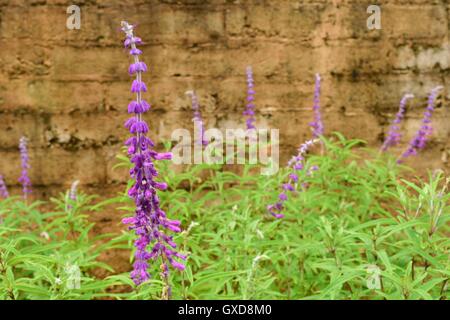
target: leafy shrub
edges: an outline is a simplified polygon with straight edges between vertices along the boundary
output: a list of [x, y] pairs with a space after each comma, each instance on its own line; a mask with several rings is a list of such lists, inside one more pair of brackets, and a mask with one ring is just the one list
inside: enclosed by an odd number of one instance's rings
[[[410, 173], [408, 168], [397, 165], [395, 159], [361, 148], [362, 142], [337, 136], [332, 140], [323, 140], [326, 152], [322, 155], [309, 155], [305, 167], [319, 166], [318, 171], [303, 170], [297, 194], [287, 201], [283, 219], [275, 219], [267, 213], [266, 206], [278, 197], [278, 187], [290, 173], [285, 169], [270, 177], [253, 174], [256, 166], [246, 165], [239, 175], [219, 165], [199, 165], [187, 167], [182, 173], [175, 173], [166, 162], [159, 165], [159, 170], [169, 186], [169, 192], [161, 193], [161, 206], [182, 222], [184, 231], [174, 238], [181, 252], [188, 255], [185, 272], [171, 272], [172, 299], [446, 299], [448, 294], [449, 262], [449, 203], [448, 182], [441, 172], [431, 172], [427, 181], [402, 179], [402, 174]], [[133, 211], [134, 203], [124, 194], [93, 205], [94, 197], [80, 194], [74, 202], [67, 194], [52, 200], [55, 211], [44, 210], [45, 203], [39, 201], [28, 205], [18, 198], [10, 197], [0, 202], [0, 294], [2, 299], [160, 299], [164, 284], [155, 278], [136, 287], [127, 274], [114, 274], [103, 279], [96, 278], [94, 270], [100, 268], [115, 273], [111, 267], [98, 261], [99, 254], [112, 249], [129, 250], [135, 237], [132, 231], [114, 235], [91, 235], [93, 224], [88, 222], [89, 214], [109, 204], [118, 205], [124, 216]], [[80, 286], [70, 286], [70, 265], [80, 269]], [[160, 273], [159, 264], [154, 263], [151, 275]], [[122, 166], [129, 166], [128, 158], [120, 156]]]

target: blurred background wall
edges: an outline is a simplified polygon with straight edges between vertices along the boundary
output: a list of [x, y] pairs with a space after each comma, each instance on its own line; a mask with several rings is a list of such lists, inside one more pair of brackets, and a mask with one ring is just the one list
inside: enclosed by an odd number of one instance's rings
[[[46, 196], [65, 190], [73, 180], [80, 179], [82, 188], [104, 194], [120, 190], [128, 174], [112, 170], [116, 156], [127, 134], [122, 124], [127, 117], [126, 108], [132, 96], [129, 92], [131, 82], [127, 72], [129, 56], [122, 46], [123, 34], [119, 31], [121, 19], [138, 24], [136, 33], [145, 41], [143, 59], [151, 69], [143, 78], [150, 88], [146, 96], [154, 108], [145, 118], [151, 123], [151, 136], [157, 141], [169, 140], [172, 129], [184, 127], [192, 129], [190, 102], [184, 92], [193, 89], [197, 91], [207, 127], [225, 128], [244, 125], [242, 114], [246, 97], [245, 67], [253, 66], [256, 86], [257, 126], [279, 128], [282, 160], [287, 159], [304, 140], [309, 138], [315, 72], [322, 74], [322, 110], [326, 132], [339, 131], [349, 138], [362, 138], [372, 146], [379, 146], [405, 92], [413, 92], [417, 98], [407, 107], [405, 144], [419, 126], [429, 90], [436, 85], [448, 86], [450, 79], [449, 32], [450, 0], [404, 0], [376, 1], [381, 8], [381, 30], [367, 30], [367, 7], [375, 1], [301, 0], [252, 1], [198, 0], [85, 1], [41, 0], [0, 0], [0, 173], [5, 176], [6, 183], [18, 193], [17, 179], [20, 174], [18, 142], [21, 135], [30, 138], [31, 174], [36, 196]], [[435, 130], [426, 151], [408, 163], [423, 168], [448, 168], [446, 161], [449, 150], [449, 91], [446, 87], [441, 96], [433, 120]], [[81, 9], [81, 30], [66, 29], [67, 7], [76, 3]], [[401, 152], [404, 145], [394, 152]]]

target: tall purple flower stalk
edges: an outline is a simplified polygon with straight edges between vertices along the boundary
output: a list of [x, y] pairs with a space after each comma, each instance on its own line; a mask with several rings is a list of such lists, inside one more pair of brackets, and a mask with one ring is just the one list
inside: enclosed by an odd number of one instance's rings
[[246, 122], [246, 126], [248, 130], [252, 129], [256, 129], [253, 123], [256, 121], [255, 116], [255, 103], [254, 105], [255, 98], [254, 83], [252, 67], [248, 66], [246, 70], [247, 80], [247, 102], [245, 112], [244, 110], [243, 115], [247, 117]]
[[386, 138], [381, 148], [382, 153], [383, 152], [387, 151], [388, 148], [394, 146], [399, 143], [401, 136], [400, 131], [399, 133], [400, 128], [400, 124], [404, 116], [404, 115], [406, 108], [406, 104], [408, 100], [414, 98], [414, 95], [410, 94], [405, 94], [401, 100], [400, 103], [399, 109], [393, 122], [390, 128]]
[[123, 218], [123, 223], [130, 224], [130, 229], [134, 230], [138, 237], [134, 244], [136, 248], [135, 256], [134, 269], [131, 273], [131, 278], [138, 285], [148, 280], [150, 276], [148, 271], [149, 261], [161, 258], [161, 274], [167, 287], [167, 296], [170, 296], [170, 289], [168, 283], [169, 264], [182, 271], [186, 267], [174, 258], [185, 260], [187, 257], [175, 251], [176, 245], [173, 240], [173, 236], [166, 235], [166, 231], [180, 232], [180, 221], [168, 219], [166, 214], [161, 208], [157, 190], [167, 190], [167, 184], [163, 182], [158, 182], [154, 180], [158, 173], [154, 165], [154, 160], [169, 160], [173, 157], [171, 153], [158, 153], [152, 149], [154, 145], [153, 141], [145, 135], [149, 129], [147, 124], [143, 119], [143, 113], [149, 110], [150, 106], [142, 97], [142, 93], [148, 89], [142, 80], [142, 73], [147, 72], [147, 65], [139, 60], [142, 51], [135, 46], [142, 43], [141, 39], [133, 35], [133, 26], [122, 20], [122, 31], [126, 34], [125, 47], [130, 49], [129, 53], [132, 57], [133, 61], [129, 69], [129, 74], [135, 76], [131, 88], [131, 92], [136, 94], [136, 100], [129, 102], [128, 112], [134, 115], [124, 124], [133, 135], [126, 142], [133, 166], [129, 173], [134, 182], [127, 194], [134, 200], [136, 207], [134, 217]]
[[316, 74], [315, 77], [314, 103], [313, 106], [314, 117], [314, 121], [310, 123], [311, 128], [312, 126], [313, 134], [313, 138], [317, 138], [323, 135], [323, 129], [324, 131], [322, 120], [320, 108], [320, 98], [321, 82], [321, 78], [319, 74]]
[[196, 128], [199, 133], [199, 136], [196, 141], [197, 144], [205, 146], [208, 145], [208, 141], [204, 139], [204, 125], [197, 96], [195, 92], [196, 91], [190, 90], [192, 91], [187, 91], [186, 93], [191, 99], [192, 108], [193, 112], [193, 121]]
[[407, 150], [403, 153], [398, 161], [399, 164], [405, 159], [411, 156], [416, 155], [418, 151], [424, 148], [428, 139], [428, 137], [432, 132], [431, 120], [435, 107], [435, 102], [439, 92], [444, 87], [439, 86], [432, 89], [428, 98], [428, 104], [426, 110], [423, 115], [422, 124], [420, 128], [416, 134], [410, 142]]
[[28, 173], [29, 168], [30, 170], [29, 157], [27, 147], [27, 143], [28, 141], [26, 137], [21, 137], [19, 142], [19, 146], [21, 161], [21, 167], [22, 169], [20, 178], [17, 180], [22, 184], [23, 188], [23, 193], [24, 199], [26, 199], [28, 194], [32, 193], [31, 186], [31, 182]]
[[[282, 191], [278, 197], [278, 202], [267, 206], [267, 209], [270, 214], [276, 218], [283, 218], [284, 203], [288, 200], [288, 192], [294, 192], [299, 181], [299, 177], [298, 172], [304, 169], [304, 159], [305, 155], [311, 146], [319, 140], [308, 140], [299, 147], [298, 154], [289, 161], [288, 166], [292, 168], [293, 172], [290, 173], [288, 177], [288, 181], [282, 185]], [[312, 171], [318, 170], [318, 166], [313, 166], [309, 172], [310, 175]]]
[[4, 198], [8, 198], [9, 196], [9, 194], [5, 183], [2, 175], [0, 175], [0, 196]]

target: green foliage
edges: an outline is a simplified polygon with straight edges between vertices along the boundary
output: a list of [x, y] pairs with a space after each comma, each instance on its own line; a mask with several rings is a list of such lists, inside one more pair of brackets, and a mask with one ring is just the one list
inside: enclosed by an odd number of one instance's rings
[[91, 202], [93, 198], [82, 194], [74, 201], [66, 194], [57, 199], [52, 199], [56, 211], [45, 211], [39, 209], [46, 203], [38, 202], [28, 205], [18, 198], [9, 198], [0, 202], [0, 299], [93, 299], [103, 292], [110, 286], [110, 281], [99, 280], [91, 274], [96, 269], [105, 269], [112, 272], [112, 268], [97, 260], [100, 253], [107, 248], [114, 248], [114, 242], [104, 240], [109, 235], [102, 235], [92, 238], [88, 235], [94, 224], [87, 222], [87, 214], [92, 212]]
[[[198, 165], [185, 167], [182, 173], [174, 172], [166, 161], [158, 162], [160, 175], [169, 185], [169, 191], [160, 194], [162, 206], [170, 217], [181, 220], [185, 231], [175, 236], [181, 252], [189, 255], [185, 272], [171, 271], [172, 298], [177, 299], [446, 299], [448, 295], [450, 195], [447, 190], [449, 180], [440, 172], [431, 173], [426, 181], [405, 179], [402, 175], [406, 168], [399, 166], [389, 156], [360, 156], [362, 142], [336, 135], [333, 140], [323, 140], [324, 155], [309, 155], [295, 195], [289, 195], [284, 219], [275, 219], [267, 213], [266, 206], [276, 201], [280, 188], [289, 172], [284, 168], [275, 176], [261, 176], [257, 166], [246, 165], [241, 174], [236, 174], [219, 165]], [[115, 203], [124, 216], [133, 215], [133, 203], [124, 194], [91, 206], [93, 198], [81, 194], [75, 202], [63, 195], [52, 202], [57, 206], [54, 212], [40, 210], [42, 203], [25, 204], [17, 198], [11, 198], [0, 202], [0, 216], [3, 222], [0, 226], [0, 298], [5, 299], [85, 299], [102, 298], [125, 299], [160, 299], [163, 284], [159, 279], [159, 262], [153, 263], [152, 280], [136, 288], [127, 274], [116, 274], [99, 280], [91, 272], [98, 268], [113, 269], [97, 260], [100, 253], [115, 248], [132, 251], [133, 231], [119, 235], [90, 237], [93, 225], [87, 222], [89, 213]], [[67, 288], [66, 263], [77, 265], [81, 271], [80, 289]], [[320, 169], [309, 175], [307, 168], [318, 165]], [[129, 166], [127, 157], [121, 157], [120, 166]], [[42, 236], [45, 231], [49, 239]]]

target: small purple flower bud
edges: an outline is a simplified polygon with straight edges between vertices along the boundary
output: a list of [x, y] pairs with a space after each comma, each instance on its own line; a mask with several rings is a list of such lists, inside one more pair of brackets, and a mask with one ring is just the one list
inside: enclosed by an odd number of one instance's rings
[[285, 193], [281, 193], [279, 196], [279, 199], [282, 201], [286, 201], [287, 199], [287, 195]]
[[133, 217], [129, 217], [122, 219], [122, 223], [125, 224], [134, 224], [136, 223], [136, 219]]
[[177, 226], [169, 224], [165, 227], [170, 230], [178, 233], [181, 232], [181, 229]]
[[175, 261], [176, 260], [172, 260], [171, 263], [172, 266], [177, 269], [181, 271], [185, 270], [185, 265]]
[[154, 185], [155, 188], [163, 191], [167, 189], [168, 187], [167, 183], [163, 182], [155, 182]]
[[129, 70], [129, 74], [132, 75], [135, 73], [136, 73], [137, 69], [136, 71], [136, 65], [137, 64], [133, 63], [131, 65], [130, 63]]
[[28, 175], [28, 169], [30, 169], [29, 158], [28, 154], [27, 145], [28, 140], [24, 137], [22, 137], [21, 136], [19, 145], [21, 160], [21, 164], [22, 170], [21, 175], [18, 181], [22, 184], [23, 188], [23, 195], [25, 200], [27, 198], [27, 194], [31, 193], [31, 183], [30, 179]]
[[[77, 189], [79, 182], [79, 180], [77, 180], [72, 183], [69, 194], [69, 197], [72, 201], [76, 201], [77, 199]], [[69, 204], [68, 207], [70, 210], [72, 207], [72, 205]]]
[[142, 121], [136, 120], [131, 126], [129, 130], [130, 130], [131, 133], [147, 133], [149, 129], [145, 121]]
[[285, 183], [287, 184], [283, 184], [283, 190], [288, 191], [294, 191], [294, 187], [289, 183]]
[[296, 163], [293, 167], [293, 169], [297, 171], [302, 170], [303, 170], [303, 164], [301, 163]]
[[135, 113], [136, 109], [139, 105], [140, 104], [136, 101], [131, 101], [128, 105], [128, 113]]
[[144, 82], [141, 81], [137, 79], [135, 79], [132, 84], [131, 91], [133, 93], [143, 92], [147, 92], [147, 88]]
[[147, 112], [150, 108], [151, 107], [149, 103], [144, 100], [141, 100], [140, 104], [142, 109], [142, 112]]
[[173, 156], [174, 155], [170, 152], [166, 152], [168, 153], [159, 153], [154, 156], [154, 159], [157, 160], [171, 160]]
[[132, 75], [136, 73], [137, 72], [147, 72], [147, 67], [145, 63], [143, 62], [138, 62], [130, 64], [129, 69], [129, 74]]
[[319, 74], [316, 74], [315, 88], [314, 95], [314, 103], [313, 107], [314, 115], [314, 121], [310, 123], [311, 128], [312, 126], [313, 132], [313, 138], [317, 138], [324, 134], [323, 133], [323, 126], [320, 109], [320, 96], [321, 78]]
[[135, 56], [143, 54], [142, 53], [142, 51], [141, 50], [136, 48], [132, 48], [130, 51], [130, 54]]
[[0, 196], [4, 198], [8, 198], [9, 196], [9, 194], [5, 183], [2, 175], [0, 175]]
[[130, 47], [131, 44], [139, 45], [142, 44], [142, 40], [138, 37], [129, 37], [128, 39], [128, 36], [124, 42], [124, 46], [127, 48]]
[[125, 125], [126, 128], [130, 129], [133, 124], [137, 121], [136, 117], [134, 117], [127, 119], [127, 120], [124, 125]]

